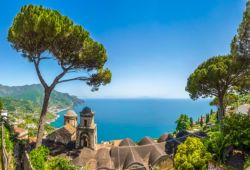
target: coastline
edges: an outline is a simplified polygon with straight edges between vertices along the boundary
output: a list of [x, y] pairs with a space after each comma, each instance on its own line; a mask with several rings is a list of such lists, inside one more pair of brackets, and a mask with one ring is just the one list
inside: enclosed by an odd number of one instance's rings
[[73, 107], [73, 105], [70, 106], [62, 109], [53, 109], [53, 111], [50, 111], [52, 115], [53, 114], [55, 117], [55, 118], [51, 120], [47, 120], [46, 123], [49, 124], [50, 124], [56, 121], [60, 116], [61, 115], [57, 114], [63, 111], [65, 111]]

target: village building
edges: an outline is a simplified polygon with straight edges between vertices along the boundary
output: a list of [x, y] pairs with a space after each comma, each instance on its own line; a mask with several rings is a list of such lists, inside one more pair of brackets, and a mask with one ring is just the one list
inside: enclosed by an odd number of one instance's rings
[[6, 110], [2, 110], [1, 113], [1, 117], [3, 117], [3, 119], [7, 119], [8, 115], [8, 111]]
[[90, 148], [94, 150], [96, 150], [97, 138], [97, 127], [94, 121], [94, 113], [89, 107], [85, 107], [80, 114], [80, 123], [77, 127], [76, 146], [77, 149], [85, 147]]
[[76, 133], [77, 119], [77, 115], [73, 110], [69, 110], [64, 116], [64, 125], [63, 127], [58, 129], [51, 133], [52, 134], [47, 135], [46, 139], [49, 141], [53, 141], [53, 142], [62, 144], [67, 145], [74, 143], [75, 143], [76, 137]]
[[[173, 166], [173, 162], [172, 157], [176, 150], [177, 146], [189, 136], [193, 136], [200, 137], [205, 136], [196, 132], [192, 133], [187, 131], [178, 133], [176, 138], [168, 134], [163, 134], [157, 141], [149, 137], [144, 137], [141, 141], [137, 143], [128, 138], [121, 140], [115, 140], [110, 142], [99, 144], [97, 142], [97, 126], [94, 120], [95, 113], [89, 107], [85, 107], [80, 113], [80, 122], [77, 126], [77, 114], [71, 110], [66, 113], [64, 117], [64, 126], [56, 130], [47, 136], [47, 140], [53, 143], [50, 148], [52, 148], [51, 153], [59, 156], [60, 154], [69, 156], [74, 164], [79, 167], [88, 166], [92, 170], [104, 170], [127, 169], [148, 170], [164, 161], [168, 160], [170, 168]], [[73, 144], [74, 147], [68, 148], [69, 144]], [[59, 152], [60, 150], [64, 152]]]
[[250, 116], [250, 104], [244, 104], [240, 106], [239, 106], [236, 111], [236, 113]]
[[14, 126], [13, 129], [15, 135], [17, 139], [21, 140], [25, 139], [28, 139], [28, 130], [22, 128], [16, 127], [18, 126]]

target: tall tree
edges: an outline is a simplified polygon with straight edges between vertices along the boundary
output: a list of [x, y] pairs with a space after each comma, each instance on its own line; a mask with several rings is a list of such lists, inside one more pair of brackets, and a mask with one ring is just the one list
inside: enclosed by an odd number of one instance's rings
[[249, 82], [250, 67], [249, 60], [245, 60], [245, 64], [239, 64], [230, 54], [225, 56], [221, 56], [213, 57], [202, 63], [189, 77], [187, 82], [186, 91], [188, 91], [192, 99], [197, 99], [200, 97], [206, 98], [207, 97], [217, 97], [219, 105], [219, 121], [221, 121], [223, 116], [225, 112], [225, 102], [224, 104], [226, 94], [231, 93], [242, 90], [249, 90], [249, 86], [245, 82]]
[[190, 121], [190, 117], [189, 119], [188, 115], [184, 114], [179, 115], [181, 116], [176, 120], [177, 127], [176, 125], [176, 131], [187, 130], [189, 127], [190, 129], [191, 122]]
[[250, 1], [248, 0], [247, 0], [246, 9], [243, 15], [243, 19], [240, 25], [239, 26], [237, 35], [233, 38], [231, 45], [231, 53], [235, 56], [246, 57], [250, 58]]
[[0, 101], [0, 114], [3, 108], [3, 104], [1, 98]]
[[[42, 109], [39, 121], [39, 123], [36, 148], [41, 145], [43, 134], [46, 114], [51, 93], [56, 86], [57, 85], [62, 83], [76, 80], [86, 82], [87, 85], [92, 86], [92, 90], [96, 91], [100, 85], [105, 85], [111, 81], [111, 72], [107, 69], [103, 67], [107, 60], [107, 56], [106, 51], [103, 45], [93, 40], [88, 33], [82, 26], [74, 24], [68, 17], [62, 15], [57, 11], [39, 6], [27, 5], [22, 7], [20, 12], [15, 17], [12, 25], [9, 29], [8, 36], [8, 40], [11, 44], [12, 47], [22, 54], [23, 57], [33, 64], [38, 77], [44, 89], [44, 97]], [[50, 84], [45, 79], [41, 71], [41, 62], [51, 59], [56, 60], [58, 65], [61, 69], [61, 73], [54, 77], [54, 78]]]
[[[235, 94], [229, 93], [230, 94], [225, 94], [224, 99], [224, 108], [225, 108], [229, 105], [233, 104], [233, 103], [237, 102], [238, 98], [239, 97]], [[219, 106], [219, 100], [216, 96], [209, 104], [212, 106], [220, 107]]]

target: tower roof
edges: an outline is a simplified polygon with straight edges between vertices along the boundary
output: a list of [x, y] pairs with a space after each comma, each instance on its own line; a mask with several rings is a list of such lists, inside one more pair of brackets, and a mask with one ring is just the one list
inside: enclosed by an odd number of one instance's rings
[[80, 116], [94, 116], [94, 112], [92, 111], [90, 107], [87, 106], [84, 108], [83, 109], [80, 113]]
[[63, 116], [70, 117], [77, 117], [77, 116], [76, 112], [72, 110], [68, 110], [66, 114]]

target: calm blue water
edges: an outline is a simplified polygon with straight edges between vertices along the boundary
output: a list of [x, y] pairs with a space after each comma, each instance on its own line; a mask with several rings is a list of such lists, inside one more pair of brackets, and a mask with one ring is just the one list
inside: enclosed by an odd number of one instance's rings
[[[209, 106], [209, 100], [202, 100], [194, 101], [187, 99], [86, 99], [84, 105], [75, 106], [74, 110], [78, 113], [78, 122], [79, 120], [79, 112], [86, 106], [90, 106], [95, 113], [95, 120], [97, 124], [98, 132], [98, 142], [105, 141], [115, 139], [130, 138], [137, 141], [144, 137], [144, 136], [159, 137], [161, 134], [174, 131], [176, 126], [175, 122], [179, 115], [184, 113], [190, 115], [195, 120], [203, 114], [209, 113], [211, 109], [216, 109]], [[51, 124], [56, 128], [63, 126], [63, 116], [66, 111], [63, 111], [58, 113], [61, 117]]]

